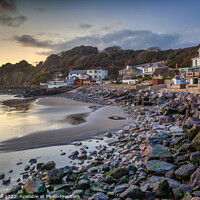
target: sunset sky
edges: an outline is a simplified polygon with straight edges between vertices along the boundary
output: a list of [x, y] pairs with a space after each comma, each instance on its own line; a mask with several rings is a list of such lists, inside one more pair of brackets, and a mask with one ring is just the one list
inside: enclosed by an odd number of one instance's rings
[[101, 51], [105, 47], [117, 45], [125, 49], [146, 49], [153, 46], [158, 46], [162, 49], [179, 48], [197, 45], [200, 43], [200, 0], [0, 0], [0, 65], [4, 64], [8, 62], [15, 63], [24, 59], [31, 63], [42, 61], [49, 55], [53, 53], [58, 53], [80, 45], [89, 45], [98, 47]]

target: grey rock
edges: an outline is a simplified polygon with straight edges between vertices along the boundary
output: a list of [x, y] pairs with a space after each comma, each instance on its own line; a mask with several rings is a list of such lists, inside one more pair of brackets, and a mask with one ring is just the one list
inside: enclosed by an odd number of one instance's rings
[[129, 184], [123, 184], [116, 186], [114, 192], [116, 194], [124, 192], [128, 187], [129, 189]]
[[179, 187], [181, 184], [177, 181], [173, 179], [165, 177], [155, 176], [151, 176], [147, 181], [147, 182], [149, 185], [149, 186], [153, 188], [157, 183], [163, 180], [167, 180], [171, 188], [175, 187]]
[[177, 168], [175, 164], [174, 166], [173, 164], [162, 161], [156, 160], [151, 160], [147, 162], [146, 165], [147, 171], [150, 173], [156, 173], [154, 174], [160, 175], [164, 174], [168, 171], [175, 170]]
[[8, 195], [15, 194], [20, 190], [21, 190], [21, 186], [17, 185], [12, 185], [14, 186], [11, 186], [5, 189], [2, 194], [4, 195]]
[[27, 180], [23, 188], [25, 189], [27, 193], [32, 194], [44, 194], [47, 190], [43, 182], [40, 178], [37, 178], [33, 176], [30, 176]]
[[56, 165], [57, 164], [53, 161], [50, 161], [46, 163], [41, 166], [41, 170], [49, 170], [53, 169]]
[[30, 159], [29, 162], [31, 164], [36, 164], [37, 163], [37, 159]]
[[87, 189], [90, 187], [90, 181], [87, 179], [80, 179], [82, 180], [78, 181], [77, 188], [82, 190], [86, 190]]
[[5, 185], [9, 184], [11, 179], [12, 178], [8, 177], [2, 180], [2, 184]]
[[95, 194], [90, 198], [88, 199], [90, 200], [109, 200], [109, 197], [103, 193], [99, 192]]
[[4, 178], [5, 176], [5, 174], [4, 173], [0, 173], [0, 180]]
[[177, 178], [178, 179], [180, 180], [185, 179], [189, 179], [190, 175], [195, 171], [196, 167], [194, 165], [190, 164], [186, 165], [183, 165], [178, 168], [174, 173]]
[[153, 189], [153, 190], [156, 194], [157, 197], [163, 197], [161, 198], [168, 197], [170, 193], [170, 189], [169, 184], [167, 180], [163, 180], [159, 182]]
[[123, 200], [128, 198], [133, 199], [142, 199], [144, 196], [145, 195], [143, 191], [142, 193], [142, 191], [138, 186], [132, 185], [134, 186], [131, 186], [122, 193], [120, 194], [120, 198]]
[[190, 182], [192, 186], [193, 190], [200, 190], [200, 177], [199, 179], [200, 175], [200, 167], [191, 175], [190, 180]]
[[27, 164], [24, 169], [26, 171], [28, 171], [30, 168], [29, 164], [28, 166]]

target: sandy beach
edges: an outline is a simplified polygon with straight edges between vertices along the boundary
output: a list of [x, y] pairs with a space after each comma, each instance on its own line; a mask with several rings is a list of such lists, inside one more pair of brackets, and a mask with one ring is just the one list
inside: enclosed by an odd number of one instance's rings
[[[56, 117], [57, 122], [67, 123], [66, 128], [64, 127], [50, 130], [46, 130], [31, 132], [21, 137], [17, 137], [2, 141], [0, 145], [0, 151], [8, 152], [11, 151], [18, 151], [37, 148], [53, 146], [58, 145], [64, 145], [69, 144], [74, 141], [78, 141], [88, 139], [94, 136], [104, 132], [118, 129], [123, 126], [129, 123], [129, 119], [123, 120], [114, 120], [108, 118], [113, 116], [126, 117], [122, 112], [122, 111], [119, 107], [111, 106], [101, 106], [89, 103], [77, 102], [70, 99], [58, 97], [48, 97], [46, 98], [42, 98], [36, 101], [35, 105], [40, 108], [34, 110], [34, 114], [42, 114], [44, 118], [51, 120], [55, 113], [62, 113], [61, 117], [59, 118]], [[26, 124], [23, 125], [26, 126]]]

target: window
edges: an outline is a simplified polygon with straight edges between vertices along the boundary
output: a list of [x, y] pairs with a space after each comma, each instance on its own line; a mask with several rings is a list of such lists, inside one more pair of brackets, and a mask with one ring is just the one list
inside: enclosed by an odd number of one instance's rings
[[195, 66], [197, 66], [197, 60], [195, 60]]
[[101, 71], [98, 72], [101, 73]]
[[97, 76], [94, 76], [94, 78], [97, 78]]
[[89, 71], [89, 73], [92, 73], [92, 71]]
[[99, 73], [96, 71], [94, 71], [94, 73]]
[[101, 76], [99, 76], [99, 79], [101, 79]]

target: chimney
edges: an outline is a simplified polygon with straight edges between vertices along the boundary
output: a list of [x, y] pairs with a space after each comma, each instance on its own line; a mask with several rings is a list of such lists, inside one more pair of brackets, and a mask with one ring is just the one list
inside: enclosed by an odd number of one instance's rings
[[151, 66], [151, 62], [149, 62], [149, 68]]
[[165, 64], [165, 59], [163, 62], [164, 67], [166, 63]]
[[72, 68], [70, 68], [70, 71], [72, 71]]
[[176, 69], [178, 69], [178, 64], [176, 62]]

